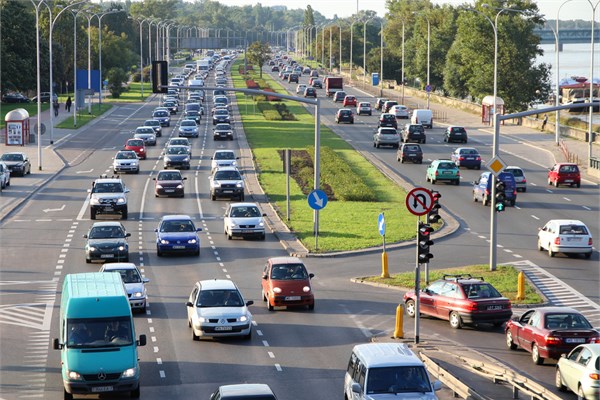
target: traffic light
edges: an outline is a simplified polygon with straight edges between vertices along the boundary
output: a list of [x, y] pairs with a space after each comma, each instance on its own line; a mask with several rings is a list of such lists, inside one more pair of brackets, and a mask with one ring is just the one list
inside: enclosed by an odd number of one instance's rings
[[427, 215], [427, 223], [430, 224], [440, 222], [438, 221], [442, 218], [439, 214], [439, 208], [440, 210], [441, 206], [439, 203], [439, 199], [442, 197], [440, 193], [436, 191], [432, 191], [433, 203], [433, 205], [431, 209]]
[[157, 61], [153, 60], [151, 73], [152, 79], [152, 87], [153, 93], [168, 93], [168, 61]]
[[434, 230], [431, 226], [422, 222], [419, 222], [418, 233], [418, 240], [417, 244], [418, 252], [418, 263], [428, 263], [433, 256], [429, 251], [430, 246], [435, 243], [431, 240], [431, 234]]
[[505, 208], [505, 185], [503, 181], [497, 180], [495, 186], [495, 210], [498, 212], [503, 212]]

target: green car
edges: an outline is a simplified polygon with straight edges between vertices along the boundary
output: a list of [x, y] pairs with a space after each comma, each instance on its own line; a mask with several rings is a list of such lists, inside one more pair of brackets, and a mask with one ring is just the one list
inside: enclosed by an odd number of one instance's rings
[[426, 176], [426, 181], [434, 184], [438, 181], [447, 181], [456, 185], [460, 185], [460, 173], [459, 169], [453, 161], [449, 160], [434, 160], [427, 169]]

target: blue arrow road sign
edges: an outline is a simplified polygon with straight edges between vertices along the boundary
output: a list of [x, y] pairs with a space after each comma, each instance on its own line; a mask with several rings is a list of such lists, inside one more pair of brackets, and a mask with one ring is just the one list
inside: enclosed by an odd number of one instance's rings
[[311, 208], [315, 210], [319, 210], [324, 208], [327, 204], [328, 200], [327, 196], [325, 192], [321, 190], [314, 190], [309, 194], [308, 199], [308, 203]]
[[386, 228], [384, 214], [383, 212], [379, 214], [378, 220], [378, 224], [379, 234], [382, 236], [386, 235], [385, 234]]

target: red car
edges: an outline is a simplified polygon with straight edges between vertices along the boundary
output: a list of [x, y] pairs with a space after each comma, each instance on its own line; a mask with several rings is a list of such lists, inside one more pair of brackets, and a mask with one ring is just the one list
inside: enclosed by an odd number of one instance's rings
[[[452, 328], [459, 329], [465, 324], [473, 324], [488, 323], [499, 327], [510, 319], [512, 315], [511, 303], [509, 299], [502, 296], [492, 285], [477, 277], [467, 275], [446, 275], [441, 279], [432, 283], [420, 293], [420, 313], [443, 319], [448, 320]], [[406, 311], [410, 317], [414, 317], [416, 313], [416, 299], [414, 291], [409, 291], [404, 296]]]
[[559, 359], [563, 353], [568, 353], [578, 345], [586, 343], [600, 343], [600, 334], [581, 313], [573, 309], [565, 307], [542, 307], [528, 310], [520, 317], [516, 317], [508, 322], [505, 329], [506, 343], [510, 350], [515, 350], [520, 347], [530, 352], [534, 363], [539, 365], [543, 363], [545, 358]]
[[145, 145], [143, 139], [128, 139], [124, 147], [124, 150], [130, 150], [135, 152], [139, 158], [144, 160], [147, 158], [146, 153]]
[[548, 185], [553, 185], [557, 187], [562, 184], [573, 186], [580, 187], [581, 178], [579, 169], [577, 164], [573, 163], [557, 163], [549, 170], [548, 175]]
[[262, 300], [267, 302], [267, 309], [272, 312], [275, 306], [306, 306], [310, 310], [314, 310], [314, 295], [312, 291], [310, 280], [314, 277], [313, 273], [308, 273], [305, 266], [299, 258], [295, 257], [276, 257], [269, 258], [263, 272], [262, 279]]
[[353, 106], [351, 107], [356, 107], [357, 104], [357, 100], [355, 96], [351, 95], [346, 95], [343, 101], [343, 107], [348, 107]]

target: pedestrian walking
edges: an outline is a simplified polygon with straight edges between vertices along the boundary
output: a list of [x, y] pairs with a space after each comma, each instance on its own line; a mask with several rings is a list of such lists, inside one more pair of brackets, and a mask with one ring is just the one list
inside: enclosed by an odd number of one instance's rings
[[544, 116], [541, 128], [542, 132], [544, 130], [548, 120], [548, 114], [544, 114], [546, 115]]
[[70, 111], [72, 105], [72, 101], [70, 96], [69, 96], [66, 101], [65, 106], [67, 112], [71, 112]]
[[54, 116], [58, 116], [59, 110], [59, 105], [58, 100], [56, 100], [53, 102]]

